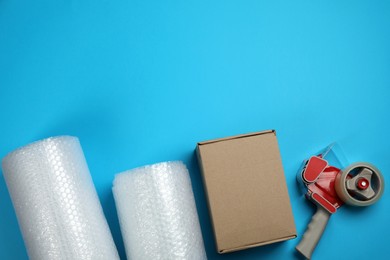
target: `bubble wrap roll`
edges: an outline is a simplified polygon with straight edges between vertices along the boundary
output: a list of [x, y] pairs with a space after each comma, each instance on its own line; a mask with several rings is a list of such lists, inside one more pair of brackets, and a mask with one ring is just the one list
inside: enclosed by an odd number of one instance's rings
[[45, 139], [28, 145], [16, 150], [5, 157], [2, 163], [3, 173], [10, 193], [30, 260], [62, 259], [82, 260], [87, 259], [119, 259], [118, 254], [91, 178], [81, 146], [77, 138], [68, 136], [62, 136]]
[[207, 259], [202, 236], [188, 170], [182, 162], [165, 162], [131, 170], [117, 175], [114, 180], [113, 191], [123, 238], [128, 259], [137, 259], [148, 260], [167, 259], [194, 260]]

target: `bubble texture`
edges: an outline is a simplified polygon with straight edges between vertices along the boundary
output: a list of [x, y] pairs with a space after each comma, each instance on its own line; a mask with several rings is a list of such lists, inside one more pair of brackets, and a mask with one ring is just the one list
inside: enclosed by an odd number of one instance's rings
[[62, 136], [41, 140], [16, 150], [5, 157], [2, 164], [3, 172], [12, 200], [30, 260], [60, 259], [119, 259], [118, 254], [100, 204], [79, 140], [75, 137]]
[[128, 259], [156, 260], [161, 259], [178, 259], [182, 260], [189, 259], [194, 260], [207, 259], [202, 236], [189, 174], [185, 165], [181, 162], [165, 162], [131, 170], [117, 175], [114, 180], [113, 191], [123, 238]]

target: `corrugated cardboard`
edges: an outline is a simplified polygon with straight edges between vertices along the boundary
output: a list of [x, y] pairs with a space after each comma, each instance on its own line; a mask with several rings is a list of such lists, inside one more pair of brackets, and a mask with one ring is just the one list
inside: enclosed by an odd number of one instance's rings
[[201, 142], [197, 146], [197, 152], [205, 189], [218, 252], [225, 253], [291, 239], [296, 237], [296, 231], [283, 170], [275, 130], [260, 132]]

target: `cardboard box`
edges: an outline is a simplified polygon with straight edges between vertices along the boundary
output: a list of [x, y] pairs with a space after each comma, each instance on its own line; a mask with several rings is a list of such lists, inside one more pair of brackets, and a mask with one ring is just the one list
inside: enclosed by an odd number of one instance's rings
[[275, 130], [265, 131], [202, 142], [198, 143], [197, 148], [198, 159], [208, 202], [209, 210], [218, 252], [225, 253], [291, 239], [296, 237], [296, 231], [283, 170]]

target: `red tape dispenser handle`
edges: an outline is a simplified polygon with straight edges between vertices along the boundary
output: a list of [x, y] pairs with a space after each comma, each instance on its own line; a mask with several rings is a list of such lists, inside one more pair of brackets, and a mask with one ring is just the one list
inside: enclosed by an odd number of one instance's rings
[[312, 254], [318, 243], [325, 229], [327, 224], [330, 217], [330, 213], [321, 206], [317, 206], [317, 211], [313, 216], [300, 242], [296, 247], [296, 248], [302, 255], [308, 259], [310, 259]]
[[296, 248], [302, 255], [308, 259], [310, 259], [312, 254], [318, 243], [325, 229], [331, 214], [337, 211], [336, 207], [320, 194], [315, 191], [319, 191], [316, 188], [316, 183], [321, 175], [328, 165], [327, 161], [317, 156], [312, 156], [308, 161], [305, 167], [302, 172], [302, 180], [306, 185], [308, 187], [308, 191], [307, 195], [311, 201], [313, 201], [317, 206], [317, 211], [313, 216], [300, 242], [296, 247]]

